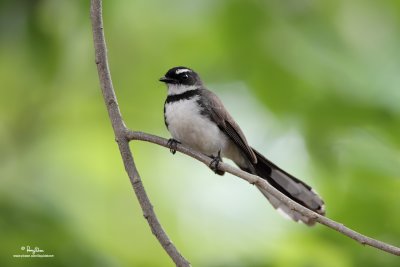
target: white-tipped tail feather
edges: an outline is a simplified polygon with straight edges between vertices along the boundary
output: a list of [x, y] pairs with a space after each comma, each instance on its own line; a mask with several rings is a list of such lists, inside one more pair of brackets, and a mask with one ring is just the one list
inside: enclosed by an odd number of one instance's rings
[[[257, 163], [253, 165], [255, 174], [264, 179], [282, 193], [294, 201], [315, 212], [322, 215], [325, 215], [324, 201], [322, 199], [312, 188], [303, 182], [284, 171], [268, 160], [254, 149], [253, 150], [257, 157]], [[315, 220], [307, 217], [298, 212], [293, 210], [284, 203], [261, 188], [257, 187], [269, 201], [274, 208], [283, 212], [293, 220], [297, 222], [302, 222], [310, 226], [315, 225]]]

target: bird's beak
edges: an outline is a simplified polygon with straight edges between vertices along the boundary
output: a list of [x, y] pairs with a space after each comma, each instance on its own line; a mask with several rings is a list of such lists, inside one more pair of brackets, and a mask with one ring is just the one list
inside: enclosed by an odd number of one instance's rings
[[164, 76], [165, 77], [162, 77], [158, 80], [165, 83], [175, 83], [175, 80], [170, 78], [168, 78]]

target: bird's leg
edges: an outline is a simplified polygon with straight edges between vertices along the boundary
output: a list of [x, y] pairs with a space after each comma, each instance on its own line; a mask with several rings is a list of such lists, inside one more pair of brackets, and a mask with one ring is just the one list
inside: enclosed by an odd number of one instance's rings
[[180, 144], [180, 142], [172, 138], [170, 138], [167, 143], [167, 144], [169, 148], [171, 153], [174, 154], [176, 153], [177, 144]]
[[222, 162], [221, 154], [221, 150], [219, 150], [217, 156], [211, 156], [212, 160], [209, 165], [209, 166], [216, 174], [220, 175], [224, 175], [225, 172], [220, 170], [219, 169], [218, 167], [220, 162]]

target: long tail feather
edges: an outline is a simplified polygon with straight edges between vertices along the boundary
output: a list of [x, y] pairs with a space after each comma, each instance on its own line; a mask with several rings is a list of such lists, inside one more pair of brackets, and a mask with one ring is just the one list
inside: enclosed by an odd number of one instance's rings
[[[256, 174], [266, 180], [278, 190], [291, 199], [300, 204], [322, 215], [325, 215], [324, 201], [322, 199], [310, 186], [289, 174], [278, 167], [254, 149], [253, 150], [257, 158], [257, 163], [253, 165]], [[275, 208], [282, 211], [292, 219], [295, 221], [300, 221], [310, 226], [315, 225], [315, 220], [310, 219], [291, 209], [282, 202], [261, 188], [258, 188]]]

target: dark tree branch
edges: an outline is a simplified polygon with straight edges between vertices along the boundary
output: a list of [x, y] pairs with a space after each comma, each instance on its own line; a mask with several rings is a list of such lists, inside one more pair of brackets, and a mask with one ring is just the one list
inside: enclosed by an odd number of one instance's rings
[[107, 52], [103, 29], [102, 14], [102, 0], [91, 0], [91, 16], [95, 53], [95, 60], [97, 67], [102, 91], [104, 99], [112, 125], [126, 171], [128, 175], [143, 212], [144, 216], [148, 222], [152, 232], [157, 238], [159, 242], [177, 266], [187, 267], [191, 264], [183, 257], [166, 234], [157, 218], [152, 205], [147, 195], [138, 172], [135, 165], [127, 137], [127, 129], [123, 121], [119, 108], [113, 87], [110, 72], [108, 65]]
[[[160, 137], [141, 132], [131, 131], [124, 125], [112, 84], [107, 58], [103, 29], [101, 9], [101, 0], [91, 0], [91, 15], [95, 48], [96, 61], [102, 90], [105, 102], [118, 144], [125, 167], [135, 192], [144, 214], [152, 231], [164, 249], [173, 260], [177, 266], [190, 266], [189, 262], [181, 255], [162, 228], [153, 210], [153, 208], [142, 184], [141, 179], [135, 166], [129, 146], [129, 141], [134, 140], [138, 140], [145, 141], [163, 146], [168, 148], [168, 140]], [[310, 218], [316, 219], [316, 221], [351, 238], [364, 245], [370, 246], [395, 255], [400, 256], [400, 248], [388, 244], [361, 234], [347, 227], [324, 216], [318, 214], [293, 201], [281, 193], [261, 178], [243, 171], [228, 164], [221, 162], [218, 168], [260, 187], [293, 209]], [[212, 159], [202, 154], [180, 144], [178, 144], [176, 150], [202, 162], [208, 166]]]

